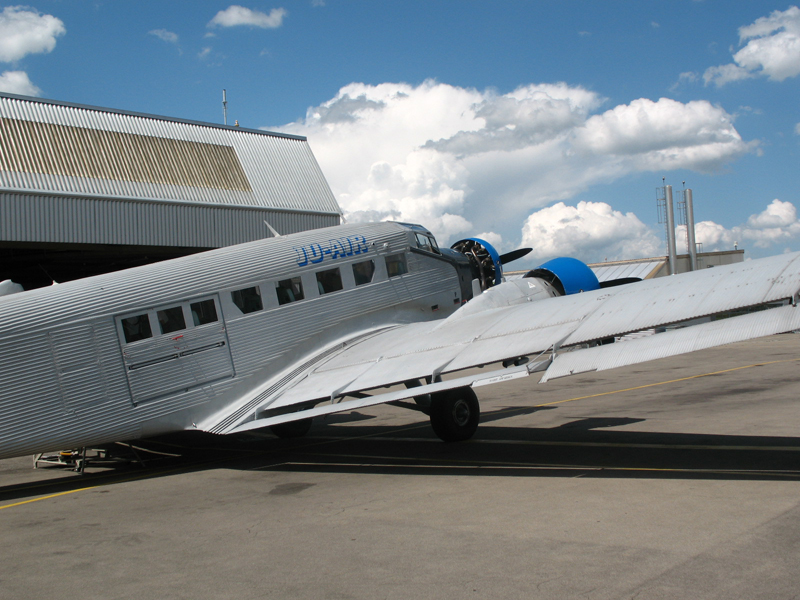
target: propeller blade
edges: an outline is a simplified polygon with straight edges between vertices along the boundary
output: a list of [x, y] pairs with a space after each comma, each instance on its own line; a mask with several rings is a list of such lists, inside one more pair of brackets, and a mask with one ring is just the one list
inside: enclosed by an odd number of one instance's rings
[[504, 254], [499, 256], [500, 263], [504, 265], [508, 263], [523, 257], [532, 251], [532, 248], [521, 248]]
[[623, 278], [605, 281], [600, 283], [600, 289], [624, 285], [635, 282], [641, 281], [641, 278], [637, 277], [626, 277], [628, 278]]

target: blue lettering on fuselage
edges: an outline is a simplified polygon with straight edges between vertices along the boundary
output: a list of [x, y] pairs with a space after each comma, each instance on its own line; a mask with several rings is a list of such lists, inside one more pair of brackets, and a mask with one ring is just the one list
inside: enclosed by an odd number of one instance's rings
[[319, 264], [327, 257], [333, 260], [359, 255], [368, 252], [369, 248], [365, 237], [360, 235], [334, 239], [323, 242], [314, 243], [299, 247], [293, 248], [297, 255], [297, 262], [298, 266], [306, 266], [310, 264]]

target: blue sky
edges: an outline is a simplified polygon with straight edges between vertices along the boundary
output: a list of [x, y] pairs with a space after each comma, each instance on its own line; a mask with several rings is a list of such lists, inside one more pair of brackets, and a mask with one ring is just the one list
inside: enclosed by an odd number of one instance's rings
[[663, 253], [663, 226], [658, 224], [654, 197], [663, 177], [678, 190], [684, 181], [694, 192], [698, 239], [706, 250], [731, 248], [735, 241], [753, 257], [800, 249], [798, 158], [800, 139], [800, 9], [788, 3], [727, 0], [507, 2], [301, 0], [294, 2], [137, 1], [49, 0], [26, 6], [0, 5], [0, 89], [60, 100], [204, 121], [222, 122], [221, 92], [228, 89], [229, 122], [305, 135], [349, 220], [393, 218], [421, 222], [446, 241], [480, 233], [506, 251], [522, 243], [535, 247], [533, 261], [564, 253], [590, 261]]

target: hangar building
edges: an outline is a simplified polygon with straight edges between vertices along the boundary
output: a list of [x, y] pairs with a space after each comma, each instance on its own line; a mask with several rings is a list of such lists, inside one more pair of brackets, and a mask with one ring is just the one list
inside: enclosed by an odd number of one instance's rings
[[265, 221], [281, 234], [340, 224], [341, 211], [304, 137], [155, 116], [0, 93], [0, 280], [11, 279], [27, 289], [271, 236]]
[[[646, 258], [628, 260], [608, 261], [600, 263], [593, 263], [588, 265], [594, 272], [600, 282], [617, 279], [631, 278], [646, 279], [669, 276], [669, 256], [662, 257]], [[711, 252], [697, 252], [697, 269], [711, 268], [718, 266], [743, 262], [745, 250], [741, 249]], [[684, 273], [693, 270], [690, 265], [690, 256], [686, 254], [678, 254], [676, 258], [676, 273]]]

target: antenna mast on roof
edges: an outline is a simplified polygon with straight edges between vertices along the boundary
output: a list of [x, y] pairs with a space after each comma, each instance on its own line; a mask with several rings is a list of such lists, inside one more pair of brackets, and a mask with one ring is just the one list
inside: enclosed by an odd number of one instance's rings
[[657, 194], [657, 204], [659, 211], [659, 223], [666, 223], [666, 235], [668, 254], [669, 274], [674, 275], [677, 271], [676, 240], [675, 233], [673, 199], [672, 186], [665, 184], [665, 178], [661, 177], [664, 184], [661, 188], [656, 188]]
[[224, 125], [227, 125], [227, 104], [226, 89], [223, 89], [222, 94], [223, 99], [222, 102], [223, 109]]
[[681, 216], [682, 224], [686, 226], [686, 237], [689, 262], [689, 270], [692, 271], [698, 269], [697, 250], [697, 246], [695, 238], [695, 225], [693, 207], [693, 196], [691, 188], [685, 189], [685, 180], [683, 184], [684, 189], [677, 193], [683, 198], [678, 203], [679, 213]]

